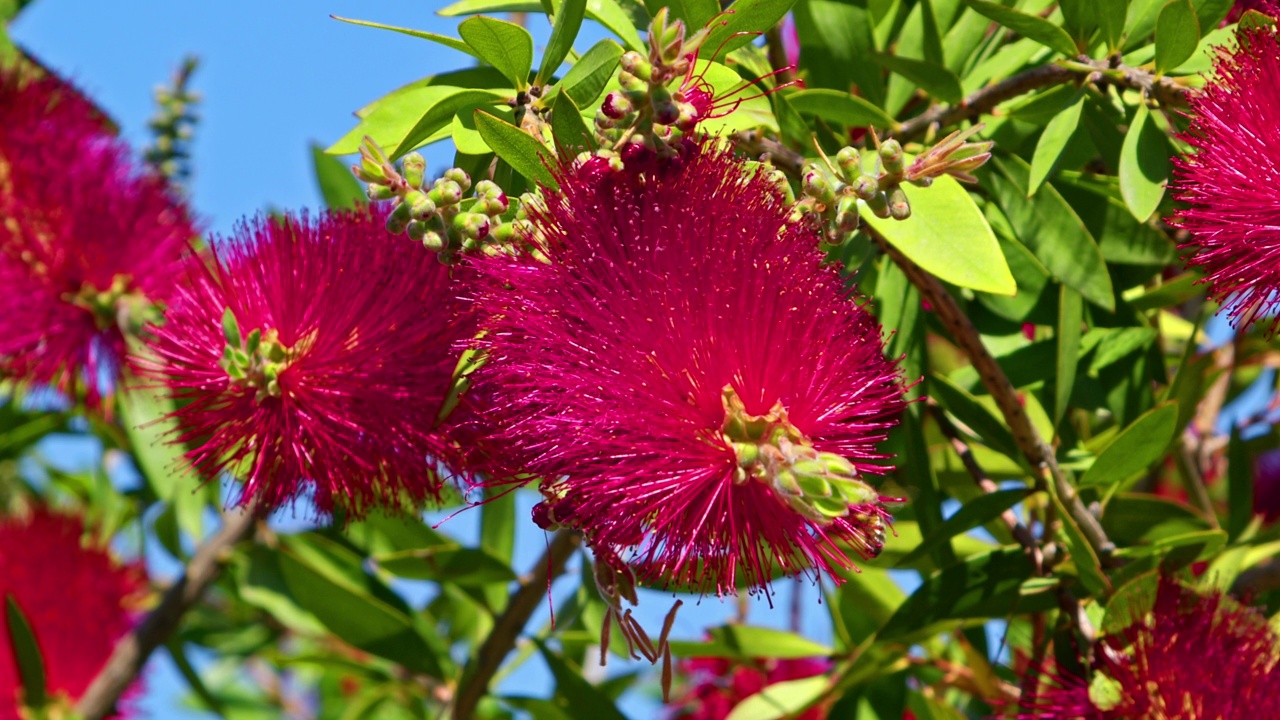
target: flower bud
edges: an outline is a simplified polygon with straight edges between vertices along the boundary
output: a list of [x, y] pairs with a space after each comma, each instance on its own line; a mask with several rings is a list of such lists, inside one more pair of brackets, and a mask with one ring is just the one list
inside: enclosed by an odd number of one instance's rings
[[632, 51], [625, 52], [620, 60], [620, 65], [623, 70], [640, 80], [645, 82], [649, 82], [652, 76], [652, 65], [643, 57], [638, 52]]
[[859, 153], [855, 148], [849, 147], [844, 147], [836, 154], [836, 162], [842, 173], [846, 181], [852, 183], [861, 175], [861, 157]]
[[904, 170], [904, 157], [901, 145], [896, 140], [890, 139], [883, 142], [879, 149], [879, 155], [886, 172], [896, 175], [901, 174]]
[[386, 223], [386, 228], [388, 232], [394, 235], [398, 235], [404, 232], [411, 219], [411, 211], [410, 206], [406, 203], [402, 202], [397, 204], [393, 210], [388, 216]]
[[651, 96], [651, 105], [654, 115], [654, 122], [663, 125], [673, 125], [680, 119], [680, 107], [672, 98], [670, 91], [663, 87], [655, 87]]
[[803, 176], [802, 184], [803, 192], [808, 196], [826, 205], [835, 204], [835, 193], [823, 172], [815, 166], [810, 166]]
[[864, 200], [873, 213], [876, 217], [883, 218], [889, 218], [891, 215], [888, 202], [884, 193], [877, 192], [873, 197]]
[[475, 240], [485, 237], [489, 234], [490, 224], [489, 218], [481, 213], [460, 213], [454, 218], [453, 225], [464, 237]]
[[371, 201], [376, 201], [389, 200], [395, 197], [395, 193], [393, 189], [386, 185], [372, 183], [368, 184], [366, 192], [368, 197]]
[[421, 188], [423, 184], [424, 180], [426, 165], [424, 157], [416, 151], [405, 156], [403, 160], [403, 172], [406, 183], [413, 188]]
[[621, 120], [634, 111], [632, 104], [628, 98], [623, 93], [616, 91], [612, 91], [606, 95], [600, 110], [605, 116], [612, 120]]
[[406, 233], [411, 240], [418, 242], [422, 242], [427, 232], [427, 227], [426, 223], [420, 220], [412, 220], [406, 227]]
[[846, 195], [839, 198], [835, 219], [835, 229], [843, 235], [855, 231], [859, 224], [859, 213], [857, 205], [857, 197]]
[[421, 221], [427, 219], [436, 212], [436, 208], [435, 204], [424, 192], [414, 190], [404, 196], [402, 203], [410, 208], [410, 214], [412, 219]]
[[428, 196], [438, 207], [443, 207], [456, 205], [462, 200], [462, 190], [458, 183], [450, 179], [442, 178], [436, 181]]
[[861, 175], [852, 182], [851, 188], [856, 196], [869, 203], [876, 196], [880, 194], [879, 184], [876, 178], [868, 175]]
[[433, 231], [426, 231], [421, 241], [428, 250], [439, 253], [445, 249], [445, 243], [441, 235]]
[[888, 194], [888, 204], [890, 216], [897, 220], [904, 220], [909, 218], [911, 214], [911, 208], [905, 192], [901, 186], [895, 186]]
[[463, 170], [459, 168], [454, 167], [446, 170], [443, 177], [448, 180], [452, 181], [457, 184], [461, 191], [465, 193], [470, 188], [472, 184], [470, 176]]

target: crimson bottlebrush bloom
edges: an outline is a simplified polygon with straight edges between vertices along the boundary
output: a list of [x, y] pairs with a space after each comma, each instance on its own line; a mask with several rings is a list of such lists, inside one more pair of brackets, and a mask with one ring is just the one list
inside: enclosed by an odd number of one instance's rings
[[1094, 649], [1096, 660], [1091, 681], [1072, 676], [1052, 678], [1035, 696], [1022, 699], [1019, 717], [1049, 720], [1117, 720], [1139, 718], [1241, 720], [1280, 717], [1280, 638], [1260, 613], [1218, 593], [1201, 594], [1169, 578], [1161, 578], [1152, 610], [1120, 633], [1103, 638]]
[[533, 256], [495, 259], [477, 265], [488, 281], [477, 302], [487, 313], [483, 343], [489, 355], [477, 382], [489, 396], [490, 445], [513, 483], [522, 471], [543, 478], [542, 524], [569, 524], [582, 530], [597, 549], [632, 553], [643, 579], [729, 593], [739, 586], [766, 587], [772, 575], [850, 567], [850, 548], [869, 558], [881, 551], [888, 516], [879, 497], [858, 475], [883, 471], [876, 448], [906, 404], [896, 365], [884, 357], [878, 322], [852, 296], [836, 268], [824, 265], [815, 234], [794, 222], [775, 184], [718, 148], [690, 144], [682, 163], [631, 163], [616, 171], [601, 157], [560, 172], [558, 191], [545, 190], [546, 206], [531, 209]]
[[1219, 48], [1212, 79], [1202, 90], [1191, 95], [1191, 126], [1181, 138], [1193, 147], [1192, 153], [1175, 161], [1176, 198], [1187, 205], [1174, 224], [1190, 232], [1192, 237], [1183, 247], [1191, 250], [1187, 263], [1203, 269], [1215, 300], [1221, 301], [1237, 323], [1247, 324], [1280, 303], [1280, 174], [1280, 63], [1280, 44], [1273, 28], [1240, 31], [1235, 51]]
[[1280, 0], [1236, 0], [1231, 10], [1223, 21], [1223, 25], [1237, 22], [1245, 12], [1252, 10], [1274, 17], [1280, 16]]
[[[828, 674], [832, 668], [831, 662], [824, 658], [764, 659], [748, 662], [735, 661], [727, 658], [708, 657], [683, 660], [679, 665], [679, 672], [686, 676], [687, 687], [683, 694], [674, 700], [668, 716], [671, 720], [725, 720], [738, 704], [776, 683]], [[824, 720], [827, 716], [827, 709], [819, 706], [794, 717], [794, 720]]]
[[185, 267], [185, 281], [150, 345], [156, 359], [140, 361], [146, 374], [165, 383], [182, 407], [175, 412], [191, 463], [208, 479], [225, 471], [243, 479], [242, 502], [254, 497], [270, 509], [313, 489], [315, 505], [326, 515], [338, 508], [357, 518], [376, 505], [395, 507], [438, 497], [447, 459], [454, 453], [441, 423], [458, 358], [454, 345], [471, 335], [472, 323], [456, 296], [451, 271], [422, 246], [390, 235], [385, 228], [386, 208], [356, 212], [256, 220], [240, 226], [231, 238], [213, 244], [213, 263], [191, 256]]
[[107, 133], [102, 116], [75, 92], [51, 76], [32, 80], [0, 76], [0, 214], [0, 362], [0, 374], [31, 383], [53, 383], [68, 394], [83, 385], [89, 404], [99, 405], [102, 390], [116, 379], [125, 350], [125, 335], [136, 331], [169, 295], [180, 258], [195, 232], [185, 209], [171, 194], [163, 179], [140, 170], [130, 158], [128, 148]]
[[[28, 519], [0, 518], [0, 605], [11, 596], [31, 627], [42, 656], [46, 677], [46, 688], [53, 699], [69, 704], [80, 698], [109, 657], [118, 639], [132, 629], [136, 618], [135, 609], [147, 587], [141, 565], [117, 563], [105, 548], [86, 545], [82, 540], [84, 529], [81, 519], [38, 508]], [[20, 720], [19, 701], [22, 684], [12, 648], [6, 615], [0, 612], [0, 720]], [[128, 695], [136, 694], [139, 686], [136, 682]]]

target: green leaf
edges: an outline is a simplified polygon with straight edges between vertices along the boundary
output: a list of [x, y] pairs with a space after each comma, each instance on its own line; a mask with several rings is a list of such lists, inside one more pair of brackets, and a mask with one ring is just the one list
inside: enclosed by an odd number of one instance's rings
[[[289, 546], [280, 548], [278, 559], [283, 580], [294, 602], [312, 614], [339, 638], [357, 648], [400, 664], [412, 671], [443, 679], [445, 675], [436, 653], [420, 633], [406, 611], [387, 602], [386, 597], [395, 595], [383, 587], [376, 593], [377, 583], [372, 577], [355, 577], [352, 567], [344, 570], [325, 559], [321, 551], [311, 548], [295, 536]], [[346, 551], [355, 570], [359, 570], [360, 557]]]
[[1164, 134], [1154, 123], [1145, 105], [1140, 104], [1125, 136], [1120, 159], [1119, 180], [1122, 197], [1133, 215], [1140, 222], [1146, 221], [1157, 208], [1164, 194], [1169, 175], [1169, 146]]
[[1106, 598], [1111, 592], [1111, 583], [1102, 570], [1099, 557], [1074, 518], [1068, 511], [1053, 483], [1048, 483], [1047, 487], [1051, 500], [1060, 520], [1060, 528], [1077, 575], [1092, 597]]
[[332, 19], [355, 25], [391, 31], [430, 41], [461, 52], [478, 59], [483, 59], [470, 45], [459, 39], [435, 33], [359, 20], [330, 15]]
[[[586, 17], [599, 22], [613, 33], [626, 44], [628, 48], [643, 53], [648, 52], [636, 30], [636, 21], [616, 0], [588, 0], [586, 8]], [[486, 13], [511, 12], [545, 12], [546, 8], [541, 4], [532, 0], [462, 0], [437, 11], [438, 15], [448, 17]]]
[[459, 33], [469, 46], [474, 49], [477, 56], [492, 65], [506, 76], [517, 90], [523, 90], [528, 87], [528, 77], [532, 68], [533, 52], [533, 39], [526, 29], [516, 24], [483, 16], [476, 16], [463, 21], [458, 28]]
[[173, 507], [178, 528], [197, 539], [201, 534], [205, 493], [199, 492], [201, 481], [184, 457], [184, 446], [172, 441], [180, 435], [177, 419], [170, 416], [175, 409], [172, 398], [141, 386], [145, 383], [127, 375], [121, 382], [126, 391], [121, 394], [120, 408], [121, 418], [135, 463], [155, 495], [166, 501]]
[[578, 34], [586, 12], [586, 0], [564, 0], [557, 10], [551, 35], [546, 46], [535, 83], [541, 85], [551, 78], [569, 53]]
[[1002, 513], [1027, 497], [1032, 491], [1020, 487], [981, 495], [966, 503], [942, 524], [936, 528], [914, 549], [896, 563], [897, 567], [909, 566], [922, 559], [936, 547], [955, 536], [986, 524], [999, 517]]
[[1060, 289], [1059, 320], [1056, 334], [1057, 352], [1056, 371], [1054, 385], [1054, 400], [1052, 421], [1055, 429], [1065, 415], [1074, 385], [1080, 354], [1080, 344], [1083, 320], [1083, 302], [1079, 293], [1064, 285]]
[[702, 46], [712, 51], [723, 46], [722, 55], [726, 55], [736, 49], [752, 42], [755, 37], [776, 25], [792, 7], [796, 0], [736, 0], [728, 8], [733, 14], [727, 13], [723, 15], [724, 24], [716, 26]]
[[720, 6], [718, 0], [671, 0], [663, 3], [670, 9], [672, 17], [684, 21], [689, 32], [692, 33], [705, 26], [714, 16], [720, 12]]
[[473, 586], [499, 582], [509, 582], [516, 579], [516, 575], [505, 562], [482, 549], [446, 545], [422, 549], [402, 551], [390, 554], [373, 556], [379, 567], [399, 577], [410, 579], [446, 582], [464, 586]]
[[964, 0], [965, 4], [977, 12], [1022, 35], [1056, 51], [1070, 58], [1076, 57], [1079, 52], [1070, 35], [1058, 25], [1037, 16], [1022, 12], [988, 0]]
[[849, 127], [864, 127], [893, 128], [897, 126], [896, 121], [881, 109], [865, 99], [840, 91], [825, 89], [811, 89], [797, 92], [789, 95], [788, 100], [794, 109], [802, 114], [815, 115], [829, 121]]
[[577, 106], [568, 93], [559, 93], [553, 102], [550, 122], [557, 151], [561, 157], [570, 160], [583, 151], [595, 151], [596, 142], [592, 133], [588, 128]]
[[1038, 142], [1030, 166], [1028, 195], [1034, 195], [1037, 190], [1053, 172], [1065, 148], [1077, 129], [1084, 104], [1085, 96], [1084, 92], [1078, 92], [1074, 101], [1053, 117], [1046, 126]]
[[1058, 280], [1078, 291], [1089, 301], [1113, 313], [1115, 307], [1114, 290], [1100, 249], [1081, 220], [1051, 184], [1045, 184], [1033, 199], [1027, 197], [1029, 166], [1017, 156], [993, 157], [989, 168], [984, 168], [977, 173], [983, 184], [991, 193], [1021, 243], [1029, 249]]
[[1113, 542], [1122, 547], [1159, 541], [1164, 538], [1179, 536], [1211, 529], [1203, 516], [1180, 502], [1155, 496], [1135, 493], [1118, 493], [1106, 503], [1101, 519], [1104, 530]]
[[496, 102], [500, 95], [492, 90], [474, 89], [450, 89], [429, 106], [410, 130], [398, 143], [389, 156], [393, 159], [398, 159], [422, 144], [439, 131], [449, 127], [456, 113], [466, 107], [481, 104]]
[[260, 545], [252, 545], [235, 557], [235, 576], [239, 597], [249, 604], [265, 611], [274, 619], [293, 631], [306, 634], [319, 635], [325, 633], [325, 627], [313, 614], [300, 607], [293, 599], [283, 577], [277, 552]]
[[542, 640], [535, 638], [534, 641], [556, 680], [556, 695], [567, 716], [576, 720], [627, 720], [614, 703], [603, 691], [586, 680], [579, 671], [574, 670], [563, 658], [548, 649]]
[[834, 651], [830, 647], [813, 641], [794, 633], [770, 628], [731, 624], [709, 630], [713, 646], [718, 646], [723, 649], [724, 654], [718, 654], [721, 650], [716, 650], [717, 656], [747, 659], [766, 657], [775, 658], [800, 658], [831, 655]]
[[798, 713], [820, 698], [827, 689], [831, 681], [824, 675], [785, 681], [769, 684], [761, 691], [748, 697], [733, 707], [726, 720], [775, 720], [796, 717]]
[[610, 81], [624, 51], [615, 41], [605, 39], [592, 46], [568, 71], [558, 86], [571, 97], [579, 107], [592, 104]]
[[556, 160], [553, 154], [540, 142], [519, 128], [478, 109], [475, 113], [476, 126], [481, 135], [497, 155], [519, 173], [530, 180], [553, 187], [557, 184], [550, 168], [555, 167]]
[[1238, 428], [1232, 428], [1227, 451], [1228, 509], [1228, 518], [1226, 529], [1232, 539], [1238, 538], [1252, 520], [1254, 500], [1253, 494], [1254, 486], [1253, 468], [1244, 442], [1240, 436]]
[[327, 207], [332, 210], [351, 209], [367, 199], [360, 182], [359, 182], [345, 163], [325, 153], [319, 144], [313, 143], [311, 147], [314, 172], [323, 199]]
[[875, 61], [883, 67], [906, 78], [925, 91], [948, 103], [959, 103], [964, 96], [959, 77], [953, 72], [942, 65], [922, 60], [879, 53], [870, 53]]
[[943, 406], [962, 423], [976, 433], [983, 444], [1015, 460], [1022, 457], [1012, 434], [1003, 421], [967, 391], [947, 377], [936, 373], [929, 377], [929, 391]]
[[49, 700], [46, 684], [46, 675], [43, 658], [34, 634], [26, 616], [12, 594], [6, 594], [6, 616], [10, 648], [4, 650], [12, 652], [12, 657], [21, 681], [23, 706], [39, 711], [45, 707]]
[[[477, 109], [483, 109], [487, 108], [496, 116], [507, 122], [511, 122], [514, 118], [514, 111], [508, 107], [471, 104], [458, 109], [450, 123], [450, 131], [456, 151], [464, 155], [474, 157], [493, 154], [476, 127], [474, 114]], [[487, 171], [488, 167], [486, 163], [483, 171]], [[445, 412], [442, 406], [441, 413]]]
[[1010, 547], [976, 555], [936, 572], [925, 580], [899, 607], [878, 635], [878, 640], [906, 642], [926, 637], [939, 627], [954, 626], [954, 620], [1001, 618], [1056, 606], [1055, 583], [1047, 579], [1038, 579], [1030, 583], [1033, 567], [1021, 548]]
[[998, 242], [985, 218], [969, 194], [959, 182], [948, 175], [936, 179], [929, 188], [920, 188], [906, 183], [902, 186], [911, 204], [911, 216], [903, 221], [876, 217], [861, 200], [859, 205], [862, 219], [919, 266], [945, 281], [961, 287], [1002, 295], [1011, 296], [1017, 292], [1017, 287]]
[[1152, 409], [1139, 417], [1117, 437], [1099, 456], [1078, 482], [1079, 487], [1101, 486], [1109, 487], [1125, 480], [1145, 470], [1162, 456], [1175, 435], [1178, 410], [1177, 403], [1169, 402]]
[[1180, 65], [1192, 56], [1199, 42], [1201, 31], [1195, 8], [1190, 0], [1170, 0], [1160, 11], [1156, 21], [1155, 32], [1155, 66], [1157, 74], [1162, 74]]

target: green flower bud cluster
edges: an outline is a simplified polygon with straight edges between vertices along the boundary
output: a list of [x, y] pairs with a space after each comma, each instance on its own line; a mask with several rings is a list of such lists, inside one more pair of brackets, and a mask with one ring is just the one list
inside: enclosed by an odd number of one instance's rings
[[621, 151], [628, 145], [642, 146], [663, 156], [679, 153], [673, 143], [694, 127], [698, 119], [696, 107], [686, 100], [678, 86], [688, 74], [699, 49], [710, 34], [710, 28], [704, 28], [687, 37], [684, 22], [669, 19], [668, 10], [664, 7], [655, 14], [648, 33], [649, 52], [647, 57], [635, 51], [625, 52], [620, 61], [619, 81], [621, 88], [608, 94], [595, 118], [596, 137], [603, 147]]
[[977, 182], [970, 173], [990, 159], [991, 142], [967, 143], [966, 139], [983, 127], [979, 125], [967, 130], [953, 133], [917, 157], [908, 168], [902, 144], [892, 138], [881, 142], [871, 134], [877, 145], [877, 167], [874, 173], [863, 172], [861, 154], [856, 148], [844, 147], [837, 153], [834, 165], [824, 155], [822, 163], [811, 162], [802, 169], [801, 182], [802, 199], [794, 205], [793, 219], [807, 221], [821, 229], [827, 243], [838, 245], [847, 240], [859, 224], [859, 199], [877, 217], [905, 220], [911, 216], [911, 206], [903, 186], [906, 182], [921, 187], [929, 187], [937, 176], [950, 175], [963, 182]]
[[199, 64], [194, 57], [187, 57], [178, 69], [170, 86], [156, 87], [155, 94], [157, 111], [148, 124], [154, 136], [152, 145], [143, 152], [146, 162], [177, 186], [190, 178], [190, 151], [189, 146], [198, 117], [196, 107], [200, 99], [199, 94], [190, 90], [190, 79]]
[[115, 327], [128, 336], [139, 337], [147, 324], [161, 322], [162, 316], [161, 310], [134, 285], [130, 276], [122, 274], [113, 276], [111, 285], [105, 289], [99, 289], [91, 284], [85, 282], [75, 294], [68, 293], [66, 297], [68, 301], [90, 312], [98, 329], [105, 330]]
[[220, 365], [230, 378], [232, 386], [256, 389], [255, 400], [259, 403], [269, 397], [278, 398], [283, 394], [279, 381], [279, 375], [288, 364], [291, 351], [279, 342], [275, 329], [268, 329], [265, 334], [261, 329], [254, 329], [247, 336], [242, 335], [237, 319], [229, 307], [223, 314], [223, 327], [226, 343]]
[[426, 162], [419, 153], [410, 153], [404, 157], [399, 171], [372, 139], [366, 137], [361, 146], [361, 164], [352, 168], [355, 175], [368, 185], [368, 195], [371, 200], [392, 200], [396, 203], [387, 220], [387, 230], [394, 234], [405, 234], [437, 254], [442, 263], [454, 263], [462, 253], [474, 252], [499, 253], [509, 249], [507, 245], [515, 235], [510, 221], [520, 214], [497, 184], [489, 180], [481, 180], [473, 186], [471, 177], [460, 168], [451, 168], [429, 184], [426, 179]]
[[789, 422], [785, 408], [778, 402], [766, 415], [751, 415], [731, 386], [725, 386], [722, 397], [726, 418], [721, 432], [736, 454], [735, 482], [739, 484], [755, 481], [767, 485], [778, 500], [810, 521], [823, 526], [857, 511], [857, 507], [879, 503], [878, 492], [861, 480], [855, 467], [839, 454], [817, 451], [804, 435]]

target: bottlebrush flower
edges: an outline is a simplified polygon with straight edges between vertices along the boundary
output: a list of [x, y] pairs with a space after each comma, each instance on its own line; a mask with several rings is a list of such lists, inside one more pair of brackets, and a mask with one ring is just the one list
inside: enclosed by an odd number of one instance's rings
[[53, 383], [69, 394], [83, 384], [89, 405], [100, 405], [102, 389], [116, 380], [127, 334], [136, 332], [159, 304], [167, 299], [179, 260], [195, 232], [184, 208], [172, 197], [163, 180], [136, 168], [125, 146], [107, 134], [101, 115], [71, 89], [50, 76], [33, 80], [9, 76], [0, 78], [0, 224], [0, 340], [0, 374], [32, 383]]
[[[82, 541], [84, 530], [81, 519], [40, 509], [26, 519], [0, 518], [0, 604], [11, 595], [31, 627], [42, 655], [48, 693], [60, 702], [71, 703], [80, 698], [109, 657], [118, 639], [133, 628], [135, 618], [134, 607], [147, 587], [141, 565], [123, 565], [115, 561], [105, 548], [85, 545]], [[14, 658], [6, 616], [0, 612], [0, 720], [21, 720], [18, 706], [21, 682]], [[130, 695], [140, 688], [136, 682]], [[128, 716], [127, 708], [120, 716]]]
[[1253, 466], [1253, 513], [1262, 515], [1265, 521], [1270, 523], [1280, 519], [1280, 448], [1261, 452], [1255, 459]]
[[1236, 22], [1246, 12], [1253, 10], [1274, 17], [1280, 16], [1280, 0], [1236, 0], [1231, 10], [1223, 21], [1224, 25]]
[[1238, 32], [1236, 50], [1219, 49], [1211, 82], [1190, 97], [1191, 125], [1182, 137], [1194, 150], [1175, 162], [1175, 197], [1187, 205], [1175, 223], [1193, 236], [1183, 247], [1192, 250], [1187, 263], [1203, 268], [1215, 299], [1223, 303], [1235, 322], [1246, 325], [1270, 311], [1280, 300], [1280, 161], [1280, 86], [1274, 80], [1280, 76], [1280, 44], [1273, 28]]
[[316, 505], [326, 515], [338, 507], [356, 518], [376, 505], [393, 506], [437, 497], [452, 448], [439, 417], [445, 413], [458, 356], [454, 345], [470, 335], [473, 325], [456, 294], [450, 270], [421, 245], [393, 237], [385, 229], [386, 208], [349, 213], [256, 220], [240, 226], [231, 238], [213, 245], [213, 267], [197, 256], [187, 260], [184, 283], [151, 345], [156, 359], [140, 361], [145, 373], [167, 385], [179, 403], [180, 441], [192, 446], [187, 458], [208, 479], [226, 471], [245, 480], [240, 501], [257, 498], [270, 509], [312, 488]]
[[[725, 720], [737, 705], [775, 683], [812, 677], [830, 672], [832, 664], [826, 658], [766, 659], [743, 663], [726, 658], [689, 658], [680, 663], [679, 671], [687, 676], [688, 686], [685, 692], [672, 703], [672, 710], [668, 716], [672, 720]], [[824, 720], [828, 714], [825, 708], [815, 707], [795, 717], [794, 720]]]
[[1048, 720], [1116, 720], [1136, 718], [1214, 718], [1220, 720], [1249, 720], [1253, 718], [1280, 717], [1280, 639], [1260, 613], [1219, 594], [1200, 594], [1168, 578], [1161, 578], [1152, 611], [1118, 634], [1103, 638], [1095, 648], [1096, 659], [1092, 681], [1072, 676], [1060, 677], [1020, 704], [1021, 717]]
[[477, 301], [488, 314], [483, 342], [489, 357], [476, 383], [487, 386], [492, 437], [486, 440], [513, 483], [523, 471], [544, 478], [543, 522], [579, 527], [597, 549], [632, 550], [642, 578], [724, 593], [740, 586], [766, 587], [774, 573], [794, 574], [850, 566], [848, 547], [868, 558], [879, 554], [889, 518], [880, 496], [859, 477], [883, 471], [876, 448], [905, 405], [895, 363], [885, 360], [878, 323], [851, 295], [836, 269], [824, 265], [815, 234], [789, 219], [789, 210], [775, 185], [722, 150], [691, 144], [684, 163], [628, 164], [619, 171], [601, 157], [560, 173], [560, 190], [546, 192], [546, 207], [530, 209], [532, 255], [476, 264], [488, 280]]

